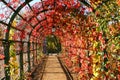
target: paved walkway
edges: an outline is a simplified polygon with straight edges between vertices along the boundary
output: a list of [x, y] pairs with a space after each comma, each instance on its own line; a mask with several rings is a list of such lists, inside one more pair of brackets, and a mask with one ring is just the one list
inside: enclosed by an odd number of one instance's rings
[[43, 67], [41, 70], [41, 65], [39, 65], [36, 69], [35, 73], [34, 74], [34, 78], [33, 76], [32, 80], [67, 80], [66, 75], [64, 73], [64, 71], [63, 71], [59, 62], [56, 55], [49, 55], [47, 59], [46, 58], [44, 64], [45, 62], [44, 66], [45, 64], [45, 70]]
[[49, 55], [46, 65], [45, 70], [43, 75], [43, 79], [41, 80], [67, 80], [66, 77], [67, 76], [63, 73], [65, 72], [63, 71], [57, 58], [55, 55], [51, 55], [50, 57]]

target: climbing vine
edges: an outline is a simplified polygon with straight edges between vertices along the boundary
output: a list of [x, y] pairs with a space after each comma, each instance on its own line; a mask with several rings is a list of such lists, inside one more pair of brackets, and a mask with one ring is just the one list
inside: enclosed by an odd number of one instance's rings
[[[27, 43], [28, 39], [30, 43], [28, 47], [31, 50], [35, 48], [36, 47], [34, 43], [37, 42], [37, 43], [41, 43], [44, 38], [49, 35], [52, 34], [59, 37], [61, 43], [62, 49], [61, 53], [63, 61], [70, 71], [76, 73], [77, 75], [78, 80], [109, 80], [107, 79], [114, 80], [119, 80], [120, 76], [120, 22], [120, 0], [66, 0], [46, 0], [39, 2], [34, 3], [36, 4], [27, 4], [31, 1], [18, 0], [14, 0], [6, 1], [2, 0], [0, 1], [1, 7], [0, 5], [0, 10], [2, 10], [0, 13], [0, 36], [1, 42], [4, 41], [17, 41], [15, 42], [26, 41]], [[17, 76], [19, 72], [18, 71], [19, 66], [18, 65], [16, 56], [16, 43], [14, 43], [10, 42], [10, 52], [8, 52], [10, 55], [9, 65], [5, 65], [10, 67], [10, 74], [9, 74], [13, 80], [18, 79]], [[54, 43], [53, 44], [52, 42], [47, 44], [55, 48], [56, 42]], [[5, 58], [8, 56], [1, 55], [0, 53], [0, 58]], [[31, 55], [35, 56], [35, 51], [31, 51]], [[53, 25], [55, 29], [55, 31], [53, 34], [52, 31]], [[9, 37], [4, 40], [4, 39], [5, 34]], [[21, 47], [20, 49], [21, 53], [23, 53]], [[30, 50], [26, 53], [30, 54]], [[49, 38], [49, 40], [53, 40], [51, 39]], [[18, 10], [21, 9], [20, 11]], [[33, 62], [34, 63], [35, 59]]]

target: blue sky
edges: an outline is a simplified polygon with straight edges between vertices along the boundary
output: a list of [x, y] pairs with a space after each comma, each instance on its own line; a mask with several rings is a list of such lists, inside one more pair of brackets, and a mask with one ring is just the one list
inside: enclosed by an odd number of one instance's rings
[[36, 3], [36, 2], [40, 2], [42, 0], [34, 0], [30, 2], [30, 5], [32, 5]]

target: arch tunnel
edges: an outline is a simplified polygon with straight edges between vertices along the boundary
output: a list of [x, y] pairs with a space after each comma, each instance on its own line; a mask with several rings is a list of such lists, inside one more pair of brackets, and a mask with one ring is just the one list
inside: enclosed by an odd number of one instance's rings
[[[63, 67], [66, 67], [68, 71], [72, 74], [74, 73], [75, 79], [73, 78], [72, 80], [120, 80], [120, 0], [0, 0], [0, 80], [34, 80], [32, 79], [28, 79], [28, 75], [30, 76], [35, 70], [36, 66], [41, 65], [45, 63], [44, 59], [48, 59], [49, 55], [44, 54], [43, 43], [45, 42], [45, 38], [49, 35], [54, 35], [59, 38], [61, 46], [61, 50], [59, 50], [59, 54], [57, 56], [59, 60]], [[65, 80], [70, 80], [69, 78]], [[51, 58], [54, 56], [50, 56]], [[65, 79], [60, 79], [63, 80]]]

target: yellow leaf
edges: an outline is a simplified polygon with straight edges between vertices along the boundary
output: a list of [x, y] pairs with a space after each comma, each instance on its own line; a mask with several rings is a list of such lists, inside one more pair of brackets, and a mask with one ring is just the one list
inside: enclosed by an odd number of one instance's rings
[[16, 19], [15, 19], [12, 24], [13, 27], [16, 27], [17, 23]]

